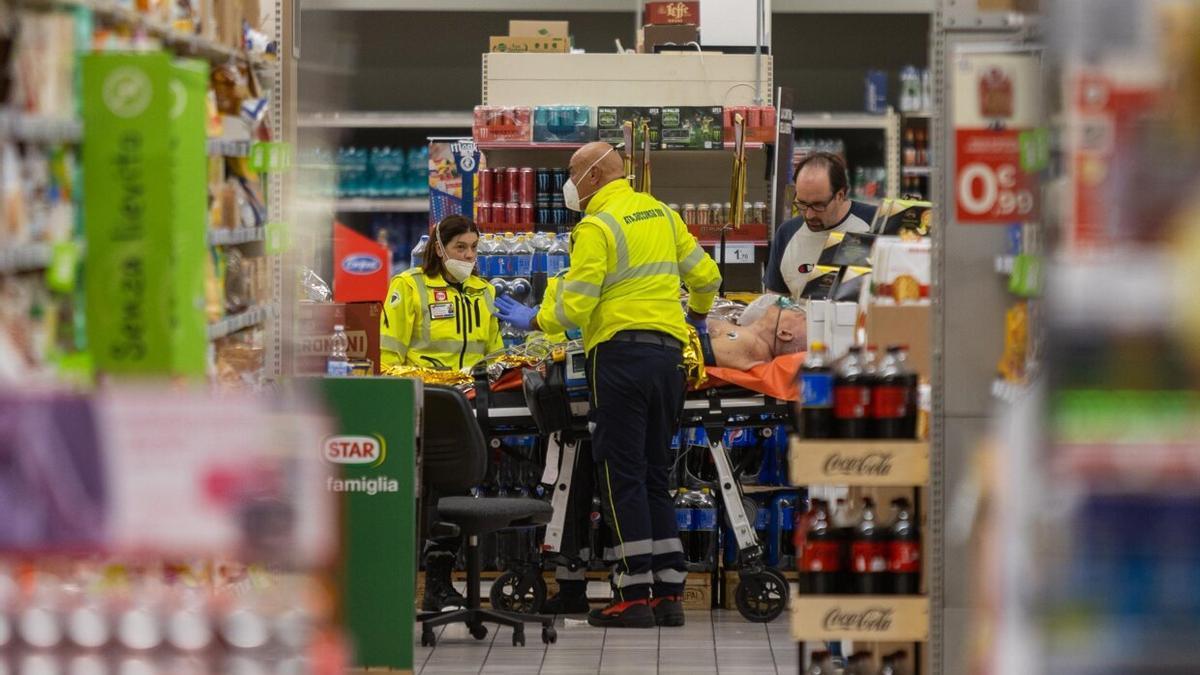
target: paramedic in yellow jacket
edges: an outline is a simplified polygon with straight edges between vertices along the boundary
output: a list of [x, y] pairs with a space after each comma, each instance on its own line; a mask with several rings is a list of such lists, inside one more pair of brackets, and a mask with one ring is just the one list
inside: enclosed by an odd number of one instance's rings
[[[381, 320], [381, 363], [383, 367], [406, 365], [440, 369], [470, 369], [486, 355], [503, 347], [499, 324], [494, 312], [494, 288], [474, 273], [479, 232], [474, 222], [463, 216], [453, 215], [445, 218], [431, 230], [423, 267], [407, 270], [391, 280]], [[422, 610], [439, 611], [466, 606], [466, 601], [452, 584], [451, 575], [461, 536], [427, 540], [425, 547], [425, 587]], [[438, 520], [436, 509], [437, 495], [427, 490], [426, 530]]]
[[381, 368], [403, 365], [455, 370], [470, 369], [488, 354], [503, 348], [500, 326], [494, 311], [494, 289], [487, 281], [474, 274], [479, 233], [474, 221], [462, 216], [450, 215], [432, 228], [423, 266], [406, 271], [392, 279], [381, 318]]
[[[529, 309], [504, 296], [496, 301], [499, 317], [519, 327], [552, 333], [582, 329], [591, 393], [592, 446], [604, 514], [614, 538], [610, 559], [616, 564], [613, 577], [614, 599], [610, 606], [590, 612], [589, 624], [608, 627], [683, 626], [682, 593], [687, 572], [668, 483], [671, 461], [669, 446], [682, 408], [685, 386], [682, 349], [688, 338], [687, 323], [706, 333], [705, 319], [722, 281], [716, 264], [697, 243], [677, 214], [650, 195], [633, 191], [625, 179], [621, 158], [608, 143], [589, 143], [572, 156], [564, 196], [566, 206], [587, 214], [573, 230], [569, 269], [539, 310]], [[681, 282], [691, 292], [686, 318], [679, 305]]]

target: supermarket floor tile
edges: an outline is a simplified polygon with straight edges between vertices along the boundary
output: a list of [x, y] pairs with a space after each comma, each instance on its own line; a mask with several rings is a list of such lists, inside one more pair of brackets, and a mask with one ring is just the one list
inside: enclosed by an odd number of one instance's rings
[[796, 645], [789, 640], [785, 617], [767, 625], [748, 623], [735, 611], [718, 610], [711, 612], [689, 612], [685, 627], [641, 630], [592, 628], [577, 618], [557, 619], [558, 643], [549, 646], [541, 644], [540, 631], [531, 625], [526, 628], [526, 647], [513, 647], [511, 629], [489, 625], [489, 635], [482, 641], [473, 640], [463, 625], [438, 628], [438, 645], [433, 648], [420, 646], [419, 630], [414, 639], [414, 674], [419, 675], [448, 675], [462, 673], [481, 675], [537, 674], [542, 675], [602, 675], [606, 673], [668, 675], [741, 675], [745, 673], [791, 673], [796, 671]]

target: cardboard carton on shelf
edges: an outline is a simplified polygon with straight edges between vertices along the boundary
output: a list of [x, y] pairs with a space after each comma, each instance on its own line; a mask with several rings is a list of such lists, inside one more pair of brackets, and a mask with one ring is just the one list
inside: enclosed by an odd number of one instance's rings
[[556, 37], [569, 38], [569, 21], [564, 21], [509, 20], [509, 37], [534, 38]]
[[647, 25], [672, 25], [687, 24], [698, 25], [700, 20], [700, 4], [699, 0], [689, 1], [671, 0], [673, 1], [652, 1], [645, 4], [643, 16], [643, 23]]
[[525, 37], [491, 36], [489, 46], [489, 51], [494, 52], [521, 53], [565, 53], [569, 51], [568, 39], [564, 37]]
[[296, 375], [322, 375], [326, 373], [327, 360], [330, 354], [333, 329], [334, 325], [346, 325], [346, 305], [342, 303], [314, 302], [304, 301], [297, 305], [295, 340], [293, 351], [293, 368]]
[[984, 11], [1003, 11], [1029, 13], [1035, 13], [1039, 11], [1039, 0], [977, 0], [979, 10]]
[[372, 363], [372, 375], [378, 375], [380, 371], [380, 319], [382, 308], [382, 302], [356, 302], [345, 305], [345, 329], [349, 342], [348, 357], [353, 360], [367, 359]]
[[391, 276], [391, 255], [387, 248], [375, 241], [340, 223], [335, 223], [333, 247], [334, 261], [334, 299], [339, 302], [368, 302], [381, 299], [386, 296], [388, 284]]
[[866, 314], [866, 325], [867, 343], [876, 345], [883, 351], [888, 345], [899, 344], [908, 346], [910, 367], [917, 372], [922, 381], [930, 381], [931, 371], [932, 309], [931, 305], [901, 305], [893, 306], [872, 304], [868, 306]]
[[656, 45], [686, 45], [693, 42], [699, 43], [699, 30], [697, 25], [647, 25], [641, 30], [640, 53], [655, 53]]

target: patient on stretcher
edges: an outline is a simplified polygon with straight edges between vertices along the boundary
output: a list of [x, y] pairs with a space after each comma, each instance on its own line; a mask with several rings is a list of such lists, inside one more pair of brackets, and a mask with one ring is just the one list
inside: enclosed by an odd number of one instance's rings
[[766, 294], [745, 308], [731, 303], [723, 307], [715, 307], [708, 319], [708, 327], [714, 355], [718, 366], [744, 371], [763, 363], [767, 363], [780, 356], [807, 350], [806, 315], [802, 308], [782, 296]]

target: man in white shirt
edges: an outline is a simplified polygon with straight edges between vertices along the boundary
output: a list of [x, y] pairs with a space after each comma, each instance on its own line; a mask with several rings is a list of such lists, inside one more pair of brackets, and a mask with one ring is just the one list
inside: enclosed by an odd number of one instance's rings
[[766, 272], [765, 290], [798, 299], [815, 268], [830, 232], [868, 232], [877, 207], [849, 199], [849, 179], [845, 162], [837, 154], [818, 152], [806, 156], [798, 165], [793, 178], [796, 186], [794, 203], [800, 216], [784, 223], [776, 231]]

